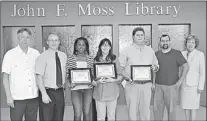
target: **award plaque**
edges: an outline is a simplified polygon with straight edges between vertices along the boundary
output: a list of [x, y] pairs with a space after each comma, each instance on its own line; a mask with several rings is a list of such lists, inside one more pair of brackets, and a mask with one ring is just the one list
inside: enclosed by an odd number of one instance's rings
[[87, 84], [85, 85], [91, 84], [92, 80], [92, 78], [91, 69], [89, 68], [75, 68], [73, 69], [69, 69], [69, 78], [71, 81], [71, 83], [80, 84], [84, 84], [82, 85]]
[[116, 64], [114, 63], [95, 63], [94, 66], [94, 70], [95, 78], [107, 77], [106, 78], [108, 77], [117, 79], [115, 78], [117, 78]]
[[131, 77], [133, 81], [148, 81], [152, 80], [152, 72], [151, 65], [131, 65]]

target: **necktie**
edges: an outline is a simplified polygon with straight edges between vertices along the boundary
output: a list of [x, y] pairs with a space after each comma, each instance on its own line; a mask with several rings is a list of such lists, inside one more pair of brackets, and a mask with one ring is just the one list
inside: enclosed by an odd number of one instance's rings
[[63, 86], [62, 85], [62, 75], [61, 64], [60, 60], [58, 56], [58, 54], [59, 53], [55, 52], [56, 64], [56, 85], [59, 87]]

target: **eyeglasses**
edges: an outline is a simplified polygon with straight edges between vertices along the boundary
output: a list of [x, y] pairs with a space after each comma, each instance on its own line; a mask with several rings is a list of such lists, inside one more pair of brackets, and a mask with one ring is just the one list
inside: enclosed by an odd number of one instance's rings
[[20, 39], [30, 39], [30, 37], [28, 36], [24, 37], [26, 36], [20, 36]]
[[166, 42], [170, 42], [170, 40], [161, 40], [161, 42], [164, 42], [162, 43]]
[[50, 42], [59, 42], [61, 40], [47, 40]]

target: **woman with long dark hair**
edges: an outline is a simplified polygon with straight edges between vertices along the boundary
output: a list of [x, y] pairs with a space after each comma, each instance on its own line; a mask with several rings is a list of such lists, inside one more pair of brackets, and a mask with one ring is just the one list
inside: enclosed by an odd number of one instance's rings
[[[79, 121], [81, 120], [82, 112], [83, 114], [83, 119], [84, 121], [88, 121], [91, 120], [90, 117], [90, 112], [92, 101], [92, 95], [93, 91], [92, 86], [84, 85], [75, 85], [73, 82], [72, 84], [69, 78], [70, 85], [69, 83], [69, 85], [71, 88], [71, 95], [72, 103], [74, 111], [74, 121]], [[68, 69], [77, 68], [89, 68], [93, 69], [93, 61], [94, 63], [93, 57], [89, 55], [89, 45], [87, 39], [83, 37], [80, 37], [75, 40], [74, 47], [73, 55], [69, 56], [67, 62], [67, 71]]]
[[115, 120], [116, 109], [117, 105], [117, 99], [119, 96], [119, 82], [120, 82], [122, 78], [121, 73], [121, 69], [118, 60], [117, 60], [115, 55], [112, 52], [112, 45], [109, 39], [105, 38], [103, 39], [102, 39], [99, 45], [98, 51], [96, 56], [94, 59], [96, 64], [97, 63], [115, 63], [117, 68], [117, 75], [118, 73], [117, 79], [106, 77], [99, 79], [96, 82], [95, 80], [96, 85], [94, 89], [93, 96], [96, 101], [96, 105], [97, 117], [98, 120], [105, 120], [106, 114], [109, 121], [114, 120]]

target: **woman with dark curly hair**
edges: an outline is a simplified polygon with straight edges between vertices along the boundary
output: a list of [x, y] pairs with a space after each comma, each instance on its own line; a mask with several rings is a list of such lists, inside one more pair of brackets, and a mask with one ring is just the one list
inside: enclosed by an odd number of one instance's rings
[[[81, 119], [82, 113], [83, 111], [83, 121], [89, 121], [90, 119], [90, 112], [92, 101], [92, 96], [93, 90], [91, 85], [75, 85], [73, 82], [72, 84], [70, 78], [69, 81], [69, 85], [71, 88], [71, 95], [72, 103], [74, 111], [74, 121], [80, 121]], [[89, 45], [87, 39], [83, 37], [80, 37], [75, 40], [74, 47], [73, 55], [69, 56], [67, 62], [67, 71], [68, 69], [77, 68], [91, 68], [93, 71], [93, 61], [94, 63], [93, 57], [89, 55]]]

